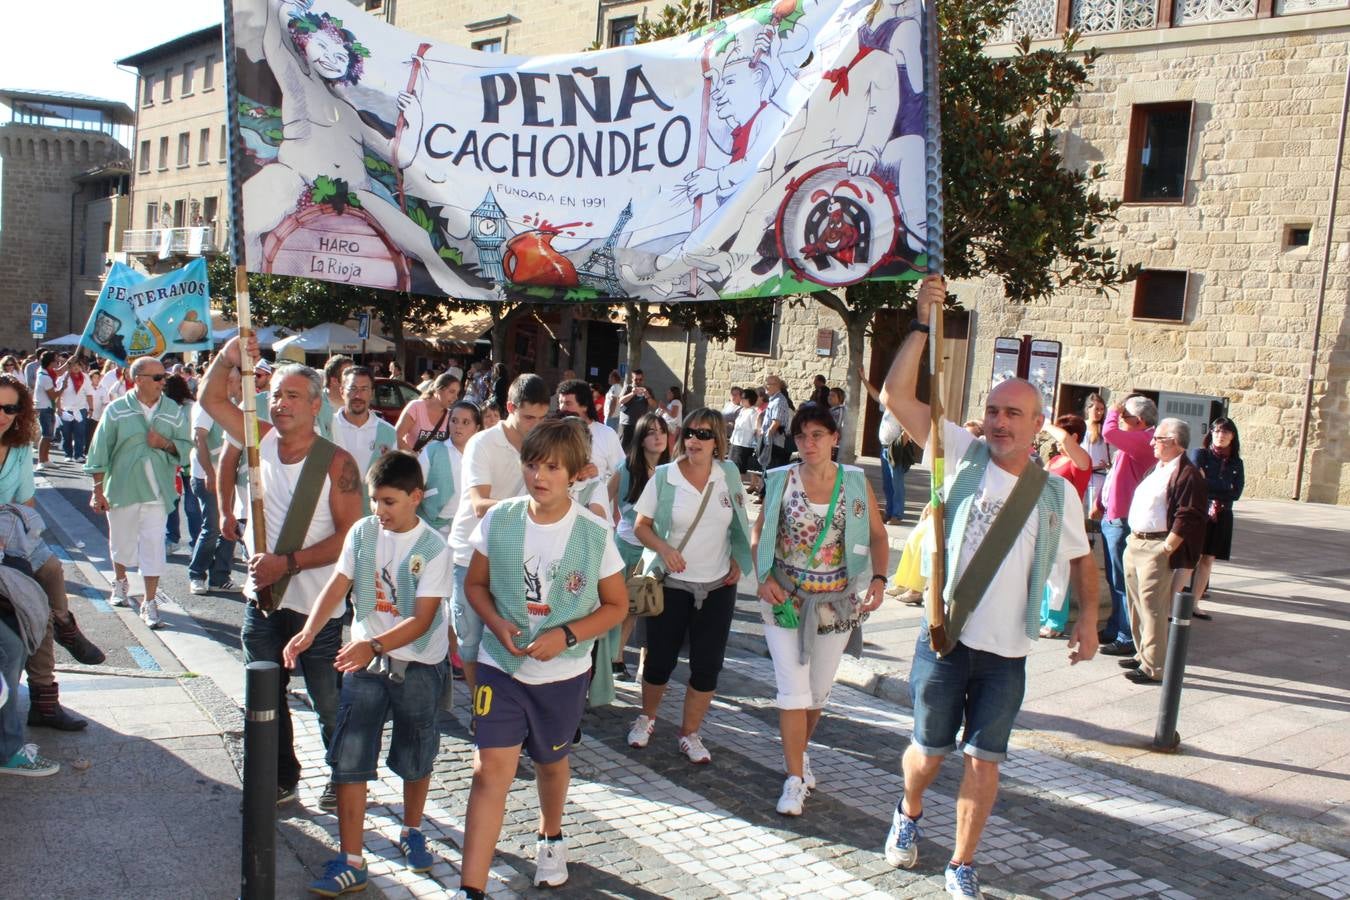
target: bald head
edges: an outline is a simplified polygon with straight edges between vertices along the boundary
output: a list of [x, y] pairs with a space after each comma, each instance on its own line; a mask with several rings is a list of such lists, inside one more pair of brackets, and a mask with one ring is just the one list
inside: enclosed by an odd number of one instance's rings
[[1044, 424], [1040, 392], [1025, 379], [1013, 378], [1001, 383], [992, 390], [986, 402], [983, 424], [984, 436], [994, 461], [1005, 469], [1019, 474], [1029, 458], [1033, 441]]
[[166, 375], [164, 365], [157, 359], [148, 356], [136, 359], [132, 364], [131, 369], [135, 392], [139, 400], [148, 406], [152, 406], [159, 401], [162, 394]]
[[136, 359], [131, 366], [131, 374], [133, 378], [143, 374], [153, 374], [164, 371], [164, 367], [158, 359], [150, 356], [144, 356]]

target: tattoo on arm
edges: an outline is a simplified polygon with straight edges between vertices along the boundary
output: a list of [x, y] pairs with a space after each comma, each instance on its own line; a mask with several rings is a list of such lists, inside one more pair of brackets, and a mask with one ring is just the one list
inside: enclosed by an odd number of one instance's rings
[[341, 461], [341, 468], [336, 483], [338, 490], [343, 493], [354, 494], [359, 494], [362, 486], [362, 481], [358, 467], [353, 459], [348, 455]]

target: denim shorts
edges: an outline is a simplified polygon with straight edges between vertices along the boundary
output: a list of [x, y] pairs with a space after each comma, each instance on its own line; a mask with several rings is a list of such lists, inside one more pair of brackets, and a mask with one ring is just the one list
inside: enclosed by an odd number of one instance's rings
[[56, 412], [54, 408], [38, 409], [38, 414], [41, 437], [46, 440], [50, 440], [55, 436]]
[[488, 749], [522, 747], [534, 762], [545, 764], [556, 762], [568, 756], [585, 707], [590, 675], [586, 673], [562, 681], [537, 684], [522, 683], [494, 666], [484, 664], [478, 670], [479, 680], [473, 702], [474, 743], [478, 748]]
[[468, 600], [465, 588], [468, 567], [455, 564], [454, 569], [454, 583], [450, 603], [452, 623], [457, 641], [460, 658], [465, 662], [476, 663], [484, 629], [484, 622], [473, 609]]
[[363, 671], [343, 676], [336, 728], [327, 755], [334, 783], [360, 783], [376, 780], [384, 724], [392, 712], [393, 727], [387, 764], [392, 771], [405, 781], [417, 781], [430, 776], [439, 748], [439, 733], [436, 726], [436, 717], [447, 672], [447, 662], [435, 664], [408, 663], [403, 682], [397, 682], [386, 675]]
[[927, 626], [919, 630], [910, 680], [914, 717], [913, 744], [927, 756], [941, 756], [956, 748], [958, 730], [962, 730], [961, 741], [963, 753], [978, 759], [999, 762], [1006, 758], [1009, 737], [1023, 698], [1025, 686], [1025, 658], [1005, 658], [989, 652], [970, 649], [959, 642], [951, 653], [939, 659], [930, 646]]

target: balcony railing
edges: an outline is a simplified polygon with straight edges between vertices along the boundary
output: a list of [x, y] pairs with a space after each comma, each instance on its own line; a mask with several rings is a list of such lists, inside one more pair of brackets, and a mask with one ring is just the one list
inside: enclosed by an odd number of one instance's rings
[[220, 252], [216, 242], [214, 226], [189, 227], [124, 231], [123, 250], [129, 253], [147, 253], [160, 254], [166, 251], [171, 254], [192, 256], [209, 255]]
[[1350, 0], [1279, 0], [1263, 5], [1256, 0], [1017, 0], [1003, 26], [989, 38], [991, 45], [1012, 43], [1023, 37], [1038, 40], [1053, 38], [1067, 28], [1083, 34], [1095, 34], [1175, 27], [1201, 23], [1218, 22], [1350, 8]]

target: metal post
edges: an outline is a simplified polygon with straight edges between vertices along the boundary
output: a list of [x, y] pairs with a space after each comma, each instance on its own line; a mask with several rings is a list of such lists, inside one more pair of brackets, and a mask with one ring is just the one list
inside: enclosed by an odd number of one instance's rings
[[1194, 600], [1193, 594], [1188, 590], [1182, 590], [1175, 593], [1169, 625], [1168, 646], [1164, 666], [1164, 674], [1159, 714], [1152, 747], [1156, 750], [1173, 751], [1180, 745], [1180, 737], [1176, 731], [1189, 639]]
[[243, 818], [240, 897], [244, 900], [271, 900], [275, 895], [276, 860], [276, 805], [278, 781], [278, 760], [280, 683], [281, 669], [275, 661], [250, 662], [246, 667], [243, 798]]

